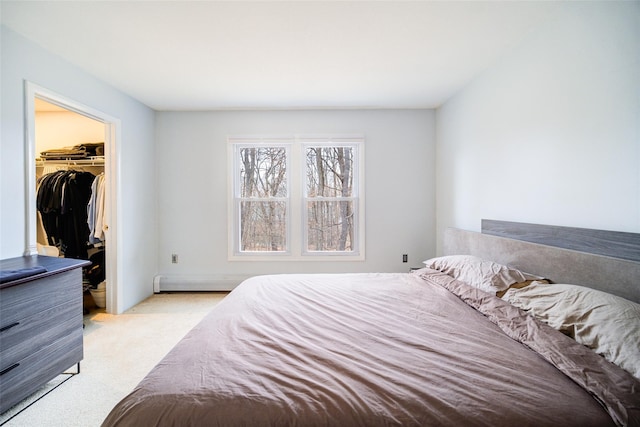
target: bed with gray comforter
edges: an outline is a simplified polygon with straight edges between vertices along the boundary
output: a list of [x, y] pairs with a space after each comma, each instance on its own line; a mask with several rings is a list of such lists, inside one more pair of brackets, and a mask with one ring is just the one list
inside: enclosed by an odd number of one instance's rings
[[640, 425], [640, 379], [570, 337], [501, 298], [440, 271], [426, 268], [410, 273], [283, 275], [258, 276], [245, 281], [212, 310], [112, 411], [102, 426], [492, 426], [575, 426]]

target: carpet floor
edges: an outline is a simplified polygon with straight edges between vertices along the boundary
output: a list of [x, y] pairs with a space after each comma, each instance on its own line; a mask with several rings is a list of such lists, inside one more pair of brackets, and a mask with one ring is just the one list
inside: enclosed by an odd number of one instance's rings
[[37, 426], [58, 427], [88, 427], [99, 426], [117, 402], [128, 394], [138, 383], [192, 327], [196, 325], [227, 293], [175, 293], [171, 294], [156, 294], [120, 315], [110, 315], [99, 309], [84, 316], [84, 358], [80, 365], [80, 375], [71, 375], [77, 371], [75, 366], [69, 369], [68, 373], [59, 376], [22, 402], [0, 415], [0, 425], [8, 427], [32, 427]]

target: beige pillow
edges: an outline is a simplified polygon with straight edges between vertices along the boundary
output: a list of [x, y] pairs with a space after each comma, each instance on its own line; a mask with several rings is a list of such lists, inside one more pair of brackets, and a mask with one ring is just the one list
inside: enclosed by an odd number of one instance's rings
[[542, 279], [541, 277], [535, 276], [504, 265], [469, 255], [454, 255], [434, 258], [424, 261], [426, 267], [443, 272], [459, 280], [490, 293], [496, 294], [497, 292], [504, 291], [514, 284], [531, 280]]
[[[546, 280], [526, 280], [526, 281], [515, 283], [509, 286], [509, 289], [514, 288], [522, 288], [527, 286], [533, 283], [542, 283], [546, 284], [550, 283]], [[504, 294], [508, 291], [508, 289], [506, 290], [497, 292], [496, 295], [501, 298], [502, 298]]]
[[640, 379], [640, 304], [604, 292], [581, 286], [565, 284], [544, 284], [535, 281], [530, 286], [520, 289], [510, 289], [504, 294], [503, 299], [525, 310], [554, 328], [572, 337], [578, 342], [592, 349], [613, 363], [621, 367]]

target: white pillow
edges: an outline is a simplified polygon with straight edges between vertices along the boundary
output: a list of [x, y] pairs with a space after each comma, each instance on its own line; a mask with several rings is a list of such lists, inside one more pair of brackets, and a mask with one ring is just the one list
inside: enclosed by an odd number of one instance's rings
[[506, 290], [513, 284], [543, 278], [531, 275], [498, 263], [482, 259], [478, 257], [469, 255], [454, 255], [434, 258], [424, 261], [426, 267], [448, 274], [456, 279], [493, 294]]
[[509, 289], [502, 298], [512, 304], [525, 310], [554, 328], [572, 337], [578, 342], [592, 349], [613, 363], [621, 367], [640, 379], [640, 304], [604, 292], [581, 286], [565, 284], [544, 284], [534, 281], [530, 286], [520, 289]]

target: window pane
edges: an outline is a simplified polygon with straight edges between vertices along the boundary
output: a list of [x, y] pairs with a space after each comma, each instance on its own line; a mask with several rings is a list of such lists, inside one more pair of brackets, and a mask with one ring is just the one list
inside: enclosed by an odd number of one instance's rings
[[260, 201], [242, 201], [240, 210], [241, 220], [241, 251], [286, 251], [286, 202], [278, 201], [270, 201], [266, 202]]
[[309, 147], [306, 151], [306, 168], [307, 178], [306, 189], [308, 197], [351, 197], [353, 192], [353, 147]]
[[308, 251], [353, 251], [353, 212], [353, 201], [349, 200], [347, 201], [311, 201], [307, 203], [308, 223], [308, 228], [307, 232], [308, 238]]
[[257, 197], [287, 197], [286, 159], [286, 148], [282, 147], [248, 147], [240, 149], [240, 197], [244, 198]]

